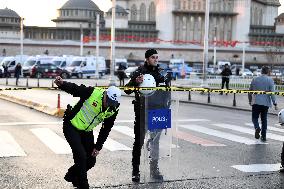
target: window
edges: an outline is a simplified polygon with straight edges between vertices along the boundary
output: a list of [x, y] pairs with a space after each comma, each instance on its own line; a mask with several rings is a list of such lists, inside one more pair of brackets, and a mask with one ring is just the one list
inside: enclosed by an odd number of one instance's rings
[[137, 9], [135, 3], [133, 6], [132, 4], [131, 11], [130, 20], [136, 21], [137, 19]]
[[149, 7], [149, 21], [155, 21], [156, 18], [155, 17], [156, 12], [155, 7], [154, 1], [153, 3], [152, 1]]
[[146, 21], [146, 7], [144, 3], [142, 3], [140, 7], [140, 21]]

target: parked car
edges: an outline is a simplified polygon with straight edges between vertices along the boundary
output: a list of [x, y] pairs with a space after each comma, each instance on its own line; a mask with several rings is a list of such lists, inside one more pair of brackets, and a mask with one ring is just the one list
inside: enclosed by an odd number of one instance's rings
[[261, 69], [258, 69], [254, 71], [253, 74], [255, 76], [260, 76], [261, 74]]
[[249, 69], [245, 68], [244, 71], [240, 71], [240, 74], [243, 76], [253, 76], [253, 74]]
[[44, 63], [40, 64], [37, 64], [33, 65], [30, 72], [30, 76], [33, 77], [43, 78], [46, 77], [52, 77], [61, 76], [63, 78], [67, 78], [68, 74], [65, 70], [63, 70], [60, 68], [56, 66], [52, 63]]

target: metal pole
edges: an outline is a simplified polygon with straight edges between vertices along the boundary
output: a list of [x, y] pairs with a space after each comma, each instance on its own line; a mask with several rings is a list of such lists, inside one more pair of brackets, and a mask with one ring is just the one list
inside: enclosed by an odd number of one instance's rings
[[24, 36], [23, 31], [23, 24], [24, 18], [21, 18], [21, 26], [20, 31], [21, 29], [20, 34], [21, 40], [20, 38], [21, 42], [20, 52], [21, 58], [21, 65], [23, 63], [22, 60], [23, 56], [22, 58], [23, 54], [23, 40]]
[[81, 32], [80, 37], [80, 56], [83, 56], [83, 33], [82, 24], [80, 24], [80, 34]]
[[214, 38], [214, 54], [213, 57], [214, 55], [213, 63], [213, 67], [215, 71], [216, 65], [216, 43], [217, 37], [216, 36], [217, 28], [215, 25]]
[[98, 66], [99, 62], [98, 60], [99, 54], [99, 30], [100, 26], [99, 19], [100, 21], [100, 16], [98, 13], [96, 16], [96, 65], [95, 78], [99, 78], [99, 64]]
[[207, 81], [206, 80], [207, 75], [208, 59], [208, 39], [209, 23], [209, 12], [210, 4], [210, 0], [206, 0], [206, 4], [205, 19], [205, 27], [204, 40], [204, 44], [203, 61], [203, 82]]
[[243, 42], [243, 47], [242, 45], [243, 50], [242, 59], [242, 73], [244, 73], [245, 63], [245, 42]]
[[110, 66], [110, 74], [109, 85], [115, 85], [114, 73], [115, 59], [115, 22], [116, 6], [116, 0], [112, 0], [112, 18], [111, 35], [111, 49]]

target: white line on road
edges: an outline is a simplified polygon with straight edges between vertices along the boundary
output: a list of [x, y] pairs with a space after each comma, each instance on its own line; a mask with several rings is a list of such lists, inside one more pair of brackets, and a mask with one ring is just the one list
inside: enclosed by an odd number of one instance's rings
[[4, 123], [0, 123], [0, 126], [9, 126], [24, 125], [51, 125], [58, 124], [62, 124], [62, 120], [61, 122], [12, 122]]
[[27, 156], [26, 154], [15, 140], [7, 131], [0, 131], [0, 157], [4, 157], [19, 156]]
[[30, 129], [32, 133], [36, 136], [47, 146], [55, 153], [58, 154], [70, 154], [72, 151], [68, 143], [63, 139], [51, 130], [48, 128], [36, 128], [34, 129]]
[[[268, 130], [279, 132], [280, 132], [284, 133], [284, 129], [282, 129], [270, 126], [267, 126]], [[254, 125], [251, 123], [245, 123], [245, 125], [250, 126], [252, 126], [254, 129]]]
[[[237, 131], [248, 134], [253, 135], [255, 134], [255, 129], [251, 129], [243, 127], [230, 124], [212, 124], [215, 126], [223, 128], [232, 130]], [[266, 138], [267, 138], [280, 141], [284, 141], [284, 137], [283, 136], [269, 133], [268, 132]]]
[[[132, 150], [128, 147], [108, 137], [103, 146], [105, 148], [110, 151], [128, 151]], [[94, 142], [96, 143], [99, 133], [95, 131], [93, 131], [94, 137]]]
[[134, 130], [126, 126], [116, 126], [118, 125], [114, 126], [113, 127], [112, 129], [123, 134], [133, 138], [135, 137], [134, 132]]
[[232, 134], [215, 130], [200, 126], [196, 125], [178, 125], [178, 126], [183, 128], [186, 129], [202, 133], [209, 135], [215, 136], [221, 138], [236, 142], [241, 143], [248, 145], [261, 144], [266, 144], [264, 143], [263, 143], [258, 140], [254, 140], [247, 138]]
[[232, 167], [239, 170], [243, 172], [264, 172], [279, 171], [280, 167], [280, 163], [276, 164], [258, 164], [242, 165], [235, 165], [230, 167]]

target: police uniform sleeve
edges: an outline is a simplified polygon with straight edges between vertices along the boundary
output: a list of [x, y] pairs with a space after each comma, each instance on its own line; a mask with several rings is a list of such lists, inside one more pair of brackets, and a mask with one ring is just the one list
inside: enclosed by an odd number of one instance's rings
[[[139, 86], [137, 82], [136, 83], [136, 79], [141, 73], [139, 68], [138, 70], [134, 72], [131, 74], [129, 82], [124, 86], [129, 87], [137, 87]], [[133, 91], [134, 90], [127, 89], [123, 91], [127, 94], [131, 94]]]
[[62, 85], [58, 87], [60, 88], [58, 89], [60, 89], [74, 96], [74, 97], [78, 97], [85, 98], [90, 96], [93, 91], [94, 88], [92, 87], [87, 87], [84, 85], [82, 85], [78, 86], [77, 84], [69, 82], [64, 81]]
[[118, 110], [115, 114], [108, 118], [104, 120], [104, 121], [100, 130], [99, 135], [97, 139], [97, 141], [95, 145], [95, 149], [100, 150], [102, 149], [103, 145], [107, 138], [114, 124], [114, 122], [118, 113]]

